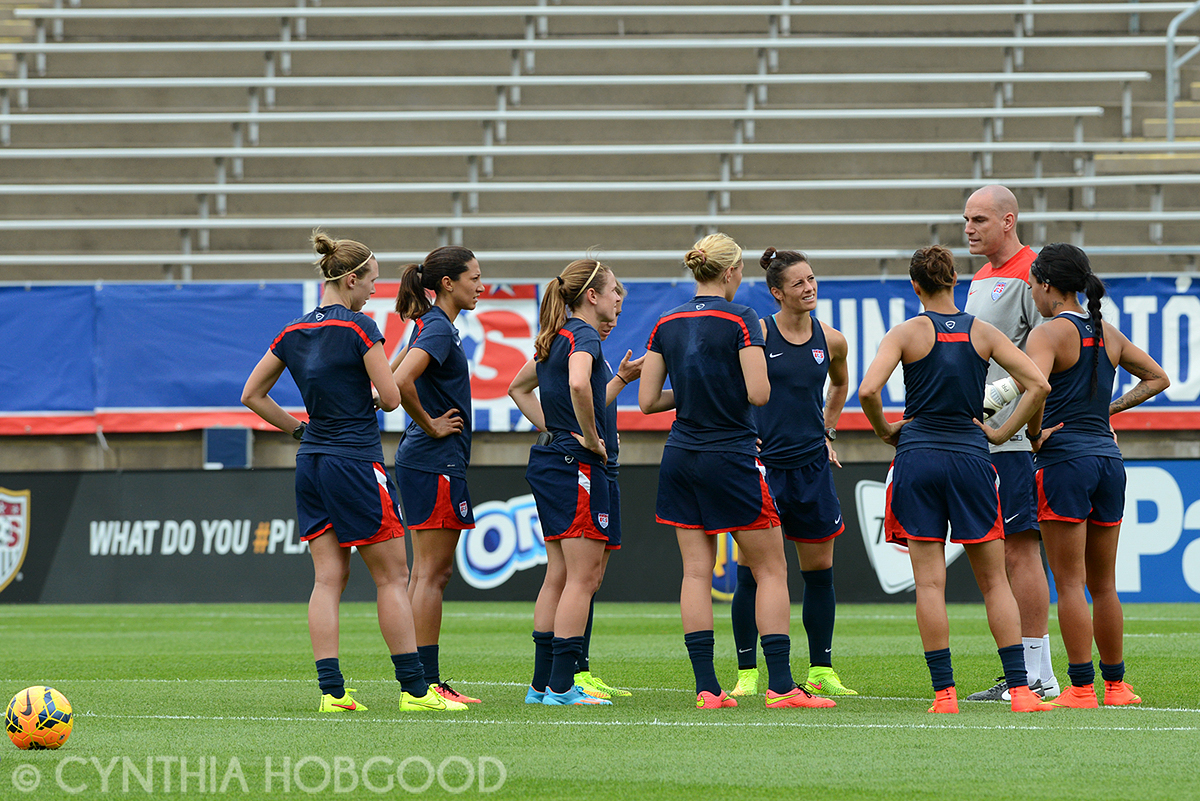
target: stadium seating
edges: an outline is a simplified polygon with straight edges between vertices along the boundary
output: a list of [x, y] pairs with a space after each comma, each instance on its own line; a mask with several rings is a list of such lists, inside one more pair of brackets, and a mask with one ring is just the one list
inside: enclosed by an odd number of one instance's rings
[[593, 245], [630, 262], [622, 274], [672, 277], [695, 234], [720, 227], [753, 251], [769, 244], [808, 249], [831, 262], [822, 272], [862, 275], [930, 240], [961, 245], [958, 222], [965, 193], [990, 180], [1012, 185], [1023, 203], [1024, 241], [1072, 240], [1088, 246], [1102, 269], [1164, 269], [1195, 263], [1200, 217], [1191, 167], [1200, 143], [1132, 141], [1142, 120], [1149, 135], [1162, 108], [1162, 50], [1167, 22], [1188, 3], [955, 4], [953, 15], [934, 5], [507, 5], [429, 5], [410, 6], [21, 8], [15, 17], [37, 22], [34, 33], [6, 46], [15, 57], [15, 77], [0, 79], [0, 279], [26, 278], [31, 261], [54, 266], [57, 278], [307, 277], [304, 229], [320, 221], [399, 259], [421, 254], [440, 242], [462, 241], [487, 259], [489, 274], [524, 278]]

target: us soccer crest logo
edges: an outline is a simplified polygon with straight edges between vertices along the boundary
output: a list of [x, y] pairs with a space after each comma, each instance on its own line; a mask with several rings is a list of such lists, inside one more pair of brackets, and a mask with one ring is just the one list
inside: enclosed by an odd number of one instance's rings
[[997, 301], [1006, 289], [1008, 282], [1003, 280], [995, 282], [991, 292], [991, 297], [993, 301]]
[[13, 491], [0, 487], [0, 592], [17, 576], [27, 552], [30, 499], [31, 495], [29, 491]]
[[468, 505], [466, 501], [461, 501], [459, 505], [459, 514], [460, 518], [465, 519], [468, 514]]
[[824, 362], [825, 358], [825, 353], [823, 349], [817, 349], [812, 349], [812, 354], [816, 362], [816, 363], [820, 364]]

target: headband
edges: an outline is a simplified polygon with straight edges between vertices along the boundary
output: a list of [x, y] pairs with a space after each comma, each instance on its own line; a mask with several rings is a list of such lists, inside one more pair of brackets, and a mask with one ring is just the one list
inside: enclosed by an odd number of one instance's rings
[[368, 264], [369, 260], [374, 257], [373, 253], [369, 252], [368, 256], [357, 266], [335, 277], [328, 278], [324, 279], [328, 282], [337, 281], [346, 276], [356, 272]]
[[579, 291], [570, 303], [574, 304], [579, 299], [586, 290], [588, 286], [595, 277], [599, 270], [602, 266], [600, 262], [597, 261], [596, 265], [586, 281], [584, 283]]

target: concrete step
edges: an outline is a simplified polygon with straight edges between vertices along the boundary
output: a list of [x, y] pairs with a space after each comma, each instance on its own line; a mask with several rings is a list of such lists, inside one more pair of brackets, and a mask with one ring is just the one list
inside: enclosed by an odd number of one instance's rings
[[1098, 154], [1095, 158], [1095, 166], [1097, 174], [1150, 174], [1191, 173], [1200, 172], [1200, 156], [1195, 154], [1146, 153], [1142, 154]]

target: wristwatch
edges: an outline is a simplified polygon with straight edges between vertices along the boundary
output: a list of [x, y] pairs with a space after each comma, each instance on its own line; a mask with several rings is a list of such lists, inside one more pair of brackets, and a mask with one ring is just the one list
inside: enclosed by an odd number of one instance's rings
[[298, 441], [302, 441], [307, 425], [302, 421], [292, 432], [292, 437]]
[[837, 436], [837, 432], [835, 428], [826, 428], [824, 432], [825, 437], [829, 440], [832, 441], [836, 440]]

